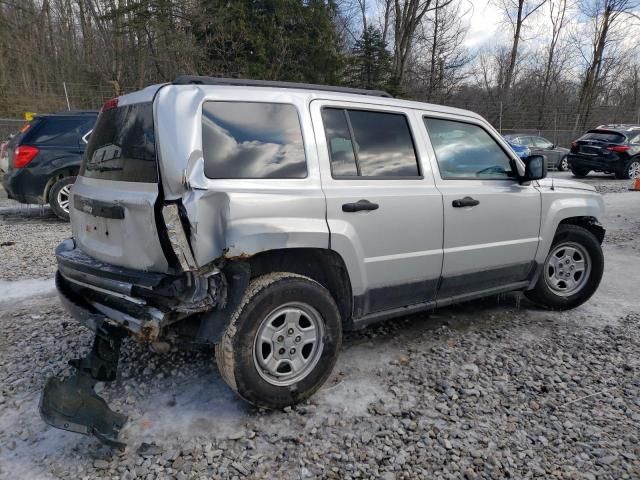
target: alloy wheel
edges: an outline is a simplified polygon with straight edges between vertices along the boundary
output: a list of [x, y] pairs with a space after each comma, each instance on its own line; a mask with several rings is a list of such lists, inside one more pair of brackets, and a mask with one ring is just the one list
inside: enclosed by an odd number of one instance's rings
[[57, 195], [57, 202], [60, 207], [64, 212], [69, 213], [70, 201], [71, 189], [72, 185], [70, 184], [62, 187], [59, 191]]
[[560, 170], [564, 171], [568, 170], [569, 166], [568, 163], [568, 159], [565, 157], [564, 156], [561, 160], [560, 166]]

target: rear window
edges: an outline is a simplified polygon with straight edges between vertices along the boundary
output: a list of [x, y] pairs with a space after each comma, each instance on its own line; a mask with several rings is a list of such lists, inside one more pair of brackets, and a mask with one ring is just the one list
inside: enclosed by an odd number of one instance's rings
[[90, 130], [95, 122], [96, 117], [91, 115], [80, 117], [43, 117], [35, 120], [25, 132], [22, 142], [28, 144], [33, 144], [45, 146], [55, 146], [76, 147], [80, 145], [82, 136]]
[[609, 143], [615, 143], [619, 144], [624, 143], [626, 137], [624, 135], [613, 132], [604, 132], [592, 131], [594, 132], [589, 132], [579, 139], [582, 140], [594, 140]]
[[151, 102], [121, 106], [101, 113], [90, 137], [86, 152], [82, 175], [88, 178], [97, 178], [107, 180], [149, 183], [157, 183], [158, 179], [152, 106]]
[[202, 114], [202, 143], [205, 175], [211, 179], [266, 178], [305, 178], [307, 174], [306, 161], [300, 122], [296, 108], [289, 104], [246, 102], [231, 102], [212, 101], [204, 103]]

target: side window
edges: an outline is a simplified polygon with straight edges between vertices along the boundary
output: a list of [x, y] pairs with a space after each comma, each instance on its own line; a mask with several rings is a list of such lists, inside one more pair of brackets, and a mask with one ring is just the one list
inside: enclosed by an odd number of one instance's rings
[[433, 146], [442, 179], [505, 179], [512, 176], [511, 159], [485, 130], [479, 126], [463, 122], [432, 118], [423, 118]]
[[322, 115], [327, 141], [329, 148], [332, 174], [334, 177], [347, 176], [358, 176], [358, 171], [354, 151], [348, 124], [346, 111], [337, 109], [326, 108], [322, 110]]
[[204, 103], [202, 115], [202, 139], [205, 175], [212, 179], [263, 178], [305, 178], [307, 174], [306, 160], [300, 123], [297, 111], [293, 105], [272, 103], [211, 101]]
[[336, 178], [357, 176], [373, 178], [416, 177], [420, 176], [414, 145], [406, 115], [395, 113], [324, 108], [322, 113], [331, 159], [332, 176]]
[[552, 144], [553, 143], [544, 138], [540, 137], [531, 137], [533, 138], [533, 142], [536, 147], [536, 148], [547, 149], [551, 148]]
[[70, 146], [75, 147], [79, 144], [81, 137], [91, 126], [95, 121], [95, 117], [82, 118], [72, 117], [68, 118], [60, 117], [50, 117], [43, 121], [29, 136], [29, 138], [25, 138], [25, 142], [42, 145], [61, 146]]
[[633, 136], [629, 139], [629, 143], [636, 145], [640, 144], [640, 133], [639, 133], [634, 136]]

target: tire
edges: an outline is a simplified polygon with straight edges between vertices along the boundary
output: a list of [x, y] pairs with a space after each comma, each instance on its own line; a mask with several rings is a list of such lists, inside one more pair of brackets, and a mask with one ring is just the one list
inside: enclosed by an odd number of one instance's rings
[[590, 170], [590, 169], [583, 167], [571, 167], [571, 171], [574, 176], [578, 178], [582, 178], [587, 176], [589, 174]]
[[[586, 302], [598, 288], [603, 274], [604, 260], [601, 246], [597, 239], [589, 230], [576, 225], [564, 224], [559, 226], [537, 282], [533, 289], [525, 292], [526, 297], [536, 303], [554, 310], [565, 310], [574, 308]], [[578, 276], [580, 262], [578, 260], [581, 256], [583, 261], [582, 275]], [[575, 290], [569, 287], [575, 281]], [[568, 278], [561, 277], [563, 272]], [[558, 266], [560, 259], [564, 261]], [[570, 249], [575, 250], [572, 255]]]
[[557, 166], [557, 170], [560, 171], [565, 171], [569, 169], [567, 156], [565, 154], [560, 160]]
[[57, 181], [51, 188], [49, 195], [49, 203], [54, 213], [63, 220], [69, 221], [70, 217], [70, 189], [76, 179], [75, 175], [69, 177], [65, 177]]
[[[276, 272], [255, 278], [250, 283], [239, 306], [233, 314], [220, 342], [215, 348], [215, 356], [221, 376], [230, 387], [247, 401], [259, 407], [275, 409], [289, 406], [304, 400], [317, 391], [328, 378], [335, 364], [342, 341], [342, 328], [338, 309], [331, 295], [323, 286], [307, 277], [285, 272]], [[304, 335], [311, 337], [310, 331], [315, 332], [316, 342], [305, 344]], [[285, 321], [285, 315], [293, 311], [291, 319]], [[296, 311], [301, 312], [298, 320], [294, 320]], [[305, 366], [296, 369], [294, 362]], [[290, 355], [298, 344], [296, 355]], [[283, 352], [283, 357], [275, 357]], [[305, 349], [308, 356], [304, 358]]]
[[615, 172], [616, 179], [627, 179], [640, 178], [640, 160], [634, 159], [627, 163], [624, 168]]

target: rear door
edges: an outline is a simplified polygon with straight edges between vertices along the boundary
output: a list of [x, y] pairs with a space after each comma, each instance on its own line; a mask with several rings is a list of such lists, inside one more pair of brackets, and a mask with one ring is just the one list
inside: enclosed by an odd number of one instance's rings
[[141, 270], [162, 272], [167, 271], [168, 265], [161, 246], [156, 226], [155, 207], [159, 192], [152, 102], [123, 104], [103, 110], [99, 116], [87, 146], [81, 171], [73, 187], [73, 207], [71, 213], [73, 236], [78, 246], [90, 256], [110, 264]]
[[423, 118], [433, 150], [435, 184], [443, 195], [444, 217], [444, 254], [441, 286], [438, 292], [438, 300], [460, 300], [467, 296], [513, 286], [525, 281], [531, 272], [539, 241], [541, 200], [540, 193], [533, 185], [520, 185], [512, 172], [512, 158], [508, 149], [498, 141], [498, 136], [480, 121], [425, 112]]
[[331, 248], [342, 256], [349, 270], [355, 302], [353, 315], [357, 318], [369, 313], [429, 302], [434, 299], [442, 264], [442, 199], [434, 184], [429, 162], [421, 162], [427, 152], [416, 140], [414, 119], [410, 110], [348, 102], [343, 103], [317, 100], [310, 104], [320, 163], [323, 190], [326, 196], [328, 225], [331, 233]]

